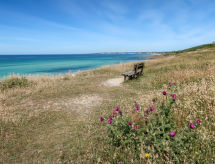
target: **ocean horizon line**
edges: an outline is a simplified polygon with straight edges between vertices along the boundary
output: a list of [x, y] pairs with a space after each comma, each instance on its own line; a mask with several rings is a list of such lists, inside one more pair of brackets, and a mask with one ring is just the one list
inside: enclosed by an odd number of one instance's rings
[[123, 63], [138, 61], [151, 60], [143, 57], [152, 56], [154, 55], [150, 54], [126, 54], [120, 53], [122, 54], [60, 54], [38, 55], [0, 55], [0, 78], [4, 78], [6, 76], [13, 74], [54, 74], [54, 75], [62, 73], [63, 74], [67, 73], [72, 70], [73, 73], [80, 71], [90, 70], [104, 66], [109, 65], [113, 65]]
[[1, 56], [4, 55], [77, 55], [90, 54], [88, 55], [93, 54], [102, 54], [100, 55], [105, 54], [150, 54], [152, 55], [158, 53], [165, 53], [163, 52], [143, 52], [135, 51], [137, 52], [133, 51], [135, 52], [130, 51], [128, 52], [124, 51], [126, 52], [97, 52], [91, 53], [93, 52], [87, 53], [37, 53], [33, 54], [35, 53], [31, 53], [15, 54], [0, 54]]

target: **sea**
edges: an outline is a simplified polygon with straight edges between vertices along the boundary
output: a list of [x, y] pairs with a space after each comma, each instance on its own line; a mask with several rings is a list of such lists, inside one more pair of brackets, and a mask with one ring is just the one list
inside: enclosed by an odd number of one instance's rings
[[138, 61], [148, 60], [143, 58], [147, 56], [152, 56], [149, 54], [70, 54], [72, 55], [64, 54], [59, 54], [57, 55], [0, 55], [0, 79], [2, 79], [9, 75], [13, 74], [26, 75], [39, 75], [43, 74], [50, 75], [64, 74], [69, 72], [74, 73], [80, 71], [89, 70], [101, 67], [107, 65], [113, 65], [122, 63]]

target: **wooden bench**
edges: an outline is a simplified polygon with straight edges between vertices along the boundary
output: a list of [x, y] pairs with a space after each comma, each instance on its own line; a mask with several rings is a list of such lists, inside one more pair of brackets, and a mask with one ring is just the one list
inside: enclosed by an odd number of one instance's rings
[[142, 75], [144, 66], [144, 63], [138, 63], [134, 65], [134, 69], [131, 71], [126, 72], [122, 74], [124, 77], [124, 81], [125, 81], [127, 77], [129, 81], [130, 80], [138, 77]]

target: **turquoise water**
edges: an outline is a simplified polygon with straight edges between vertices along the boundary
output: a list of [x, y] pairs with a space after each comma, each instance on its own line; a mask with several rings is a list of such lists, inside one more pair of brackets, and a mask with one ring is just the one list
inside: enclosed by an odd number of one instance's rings
[[106, 65], [110, 65], [128, 62], [134, 61], [138, 61], [147, 60], [142, 58], [151, 55], [147, 54], [80, 54], [62, 55], [57, 55], [0, 55], [0, 79], [11, 74], [19, 74], [24, 75], [33, 74], [31, 75], [40, 74], [50, 74], [48, 75], [64, 74], [70, 71], [73, 73], [79, 71], [94, 69]]

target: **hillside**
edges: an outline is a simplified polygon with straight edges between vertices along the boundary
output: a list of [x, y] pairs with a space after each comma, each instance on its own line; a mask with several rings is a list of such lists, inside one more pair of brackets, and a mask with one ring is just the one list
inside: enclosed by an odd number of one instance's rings
[[[168, 163], [214, 163], [215, 145], [215, 45], [207, 44], [163, 56], [155, 60], [145, 61], [144, 74], [139, 79], [125, 82], [118, 86], [112, 86], [104, 85], [109, 79], [121, 77], [121, 73], [132, 69], [133, 63], [122, 64], [113, 66], [108, 66], [98, 69], [79, 73], [75, 75], [67, 74], [53, 77], [45, 76], [41, 77], [31, 76], [26, 77], [27, 81], [14, 83], [11, 85], [10, 80], [3, 82], [5, 86], [1, 86], [0, 99], [0, 163]], [[111, 135], [116, 134], [115, 138], [111, 138], [110, 130], [114, 125], [117, 129], [120, 124], [116, 125], [113, 118], [113, 124], [109, 126], [106, 119], [102, 124], [99, 120], [100, 117], [108, 118], [110, 113], [118, 106], [124, 117], [137, 125], [138, 129], [130, 129], [129, 137], [131, 138], [121, 145], [119, 145], [126, 135], [119, 130], [123, 127], [129, 128], [126, 123]], [[164, 104], [165, 109], [168, 109], [171, 116], [169, 120], [162, 116], [162, 111], [160, 111], [160, 104]], [[167, 91], [167, 95], [173, 93], [178, 96], [170, 106], [168, 100], [162, 91]], [[163, 131], [159, 128], [155, 128], [149, 137], [149, 135], [154, 126], [159, 126], [155, 122], [161, 119], [163, 119], [160, 125], [171, 125], [171, 127], [165, 127]], [[173, 138], [169, 137], [169, 133], [163, 134], [168, 128], [177, 133]], [[144, 111], [149, 108], [153, 113], [143, 119]], [[196, 120], [201, 120], [201, 124], [192, 129], [190, 124], [196, 122]], [[134, 101], [138, 104], [138, 112], [135, 110]], [[169, 83], [175, 87], [174, 89], [169, 89]], [[167, 139], [163, 140], [165, 137], [157, 138], [155, 137], [165, 135]], [[144, 132], [144, 127], [152, 126]], [[117, 144], [111, 141], [117, 138]], [[149, 120], [146, 124], [144, 119]], [[155, 109], [150, 108], [153, 105]], [[190, 142], [184, 143], [185, 140]]]
[[205, 44], [197, 46], [196, 46], [182, 50], [168, 52], [164, 52], [165, 55], [171, 55], [181, 53], [187, 52], [198, 51], [202, 50], [205, 51], [215, 48], [215, 43], [213, 42], [214, 43]]
[[197, 46], [190, 48], [180, 51], [178, 52], [185, 52], [194, 51], [198, 50], [203, 49], [215, 48], [215, 43], [210, 43], [212, 44], [206, 44], [198, 46]]

